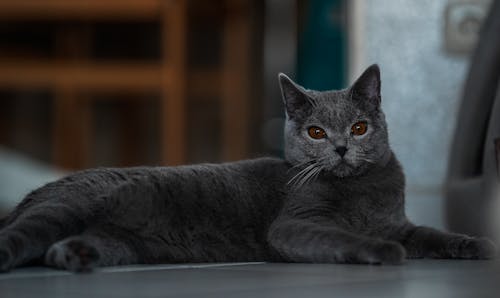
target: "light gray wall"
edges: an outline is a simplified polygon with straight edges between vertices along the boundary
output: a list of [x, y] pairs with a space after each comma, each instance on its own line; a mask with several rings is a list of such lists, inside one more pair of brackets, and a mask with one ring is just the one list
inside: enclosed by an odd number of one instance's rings
[[444, 12], [447, 1], [443, 0], [366, 0], [362, 1], [361, 14], [357, 16], [364, 19], [359, 23], [363, 38], [358, 64], [368, 65], [377, 62], [381, 67], [383, 107], [386, 113], [392, 147], [402, 163], [406, 173], [408, 186], [407, 213], [416, 222], [439, 227], [443, 227], [441, 188], [447, 167], [448, 154], [455, 125], [458, 106], [468, 65], [468, 58], [463, 56], [454, 56], [445, 52], [444, 41]]
[[419, 189], [435, 189], [440, 187], [446, 171], [449, 147], [456, 120], [456, 114], [467, 67], [467, 59], [463, 57], [454, 57], [444, 51], [444, 10], [447, 0], [408, 0], [404, 1], [390, 0], [367, 0], [365, 4], [365, 40], [364, 61], [368, 64], [376, 61], [381, 66], [383, 106], [385, 110], [390, 131], [391, 142], [405, 168], [409, 187]]

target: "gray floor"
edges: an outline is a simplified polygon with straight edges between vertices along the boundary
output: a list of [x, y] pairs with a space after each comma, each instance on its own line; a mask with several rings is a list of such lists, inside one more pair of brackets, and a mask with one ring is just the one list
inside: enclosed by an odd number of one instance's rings
[[22, 268], [7, 274], [0, 274], [0, 298], [15, 297], [188, 297], [331, 297], [427, 297], [452, 298], [463, 297], [500, 297], [500, 261], [492, 261], [412, 260], [401, 266], [382, 266], [315, 264], [268, 264], [260, 263], [138, 266], [113, 267], [101, 269], [91, 274], [75, 274], [44, 268]]

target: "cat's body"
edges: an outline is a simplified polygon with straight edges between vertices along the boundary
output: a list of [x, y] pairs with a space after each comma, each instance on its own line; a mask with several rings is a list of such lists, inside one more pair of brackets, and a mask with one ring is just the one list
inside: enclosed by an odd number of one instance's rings
[[266, 231], [279, 211], [284, 199], [285, 174], [289, 167], [282, 159], [262, 158], [232, 163], [170, 167], [110, 169], [98, 169], [79, 172], [45, 186], [28, 195], [23, 202], [9, 218], [0, 236], [8, 235], [11, 229], [15, 234], [23, 225], [30, 236], [21, 238], [22, 245], [13, 244], [16, 252], [22, 250], [20, 246], [33, 248], [26, 260], [43, 256], [44, 251], [34, 252], [37, 243], [46, 242], [44, 247], [72, 235], [97, 233], [109, 239], [116, 237], [131, 247], [122, 253], [128, 256], [117, 263], [165, 263], [276, 260], [277, 255], [267, 248]]
[[399, 264], [407, 257], [474, 258], [491, 258], [495, 252], [493, 244], [488, 240], [447, 233], [424, 227], [416, 227], [407, 220], [404, 211], [404, 174], [388, 143], [386, 124], [380, 106], [380, 85], [378, 68], [372, 65], [352, 88], [340, 91], [320, 92], [303, 90], [284, 76], [280, 77], [287, 114], [285, 130], [285, 159], [265, 158], [229, 163], [171, 167], [112, 169], [98, 169], [79, 172], [31, 192], [10, 215], [0, 223], [0, 272], [37, 260], [43, 261], [46, 265], [78, 271], [100, 266], [141, 263], [216, 262], [245, 261], [376, 263]]

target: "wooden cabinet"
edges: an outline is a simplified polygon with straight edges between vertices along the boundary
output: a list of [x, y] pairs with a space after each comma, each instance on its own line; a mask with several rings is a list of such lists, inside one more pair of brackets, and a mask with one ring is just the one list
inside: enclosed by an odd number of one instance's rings
[[160, 110], [161, 128], [160, 138], [161, 150], [161, 162], [172, 166], [187, 162], [186, 122], [190, 120], [186, 105], [188, 93], [212, 94], [221, 100], [222, 129], [221, 160], [233, 160], [246, 157], [248, 153], [249, 123], [248, 105], [251, 34], [249, 6], [251, 1], [224, 1], [222, 44], [220, 48], [222, 60], [216, 67], [199, 69], [188, 63], [189, 9], [195, 9], [195, 5], [190, 6], [187, 0], [17, 0], [13, 1], [0, 1], [0, 22], [12, 22], [40, 20], [63, 22], [68, 20], [82, 22], [133, 22], [138, 20], [155, 21], [160, 28], [161, 57], [159, 61], [112, 60], [108, 61], [89, 58], [86, 52], [92, 40], [92, 34], [83, 30], [75, 31], [70, 28], [59, 30], [56, 47], [65, 54], [57, 58], [3, 57], [0, 49], [0, 88], [49, 88], [54, 98], [52, 141], [52, 157], [55, 164], [63, 168], [76, 169], [88, 166], [90, 150], [89, 145], [93, 138], [91, 128], [93, 110], [85, 95], [90, 93], [159, 91], [161, 100]]

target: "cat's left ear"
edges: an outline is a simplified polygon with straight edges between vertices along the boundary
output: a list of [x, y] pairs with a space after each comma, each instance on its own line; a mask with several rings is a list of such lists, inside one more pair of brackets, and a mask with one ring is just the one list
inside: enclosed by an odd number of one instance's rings
[[373, 64], [366, 69], [363, 73], [356, 81], [351, 88], [353, 98], [362, 100], [369, 101], [374, 104], [379, 105], [381, 101], [381, 97], [380, 90], [381, 86], [380, 75], [380, 70], [377, 64]]
[[283, 99], [285, 106], [287, 115], [291, 118], [299, 118], [303, 117], [310, 111], [312, 106], [311, 101], [307, 94], [305, 89], [291, 80], [289, 77], [282, 73], [280, 73], [278, 77], [282, 94]]

